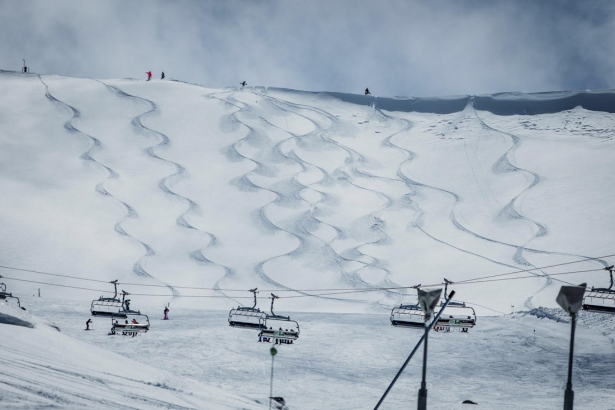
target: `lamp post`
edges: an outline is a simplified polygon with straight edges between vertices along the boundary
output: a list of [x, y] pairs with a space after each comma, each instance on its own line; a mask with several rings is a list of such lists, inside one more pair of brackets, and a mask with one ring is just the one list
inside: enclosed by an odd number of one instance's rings
[[439, 299], [442, 291], [442, 288], [429, 291], [424, 291], [420, 289], [417, 290], [419, 303], [424, 313], [425, 318], [424, 331], [425, 331], [424, 338], [424, 352], [423, 359], [422, 380], [418, 395], [418, 410], [426, 410], [427, 406], [426, 372], [429, 324], [431, 317]]
[[587, 285], [584, 283], [578, 286], [562, 286], [558, 295], [556, 301], [562, 308], [571, 315], [571, 332], [569, 358], [568, 371], [568, 376], [564, 400], [564, 410], [573, 410], [574, 393], [572, 389], [572, 382], [571, 384], [573, 360], [574, 341], [576, 322], [576, 314], [581, 309], [583, 296]]
[[271, 410], [272, 400], [272, 396], [273, 396], [272, 392], [273, 382], [274, 362], [274, 358], [277, 353], [277, 349], [273, 346], [272, 348], [271, 346], [270, 353], [272, 358], [271, 367], [271, 379], [270, 384], [269, 405], [269, 409]]

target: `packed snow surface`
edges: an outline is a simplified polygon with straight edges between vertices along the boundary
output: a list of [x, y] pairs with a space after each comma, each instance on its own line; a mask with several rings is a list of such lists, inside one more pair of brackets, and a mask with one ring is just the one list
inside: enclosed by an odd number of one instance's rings
[[[6, 348], [2, 361], [30, 355], [46, 340], [72, 345], [79, 360], [69, 361], [51, 350], [32, 359], [40, 369], [22, 379], [41, 381], [45, 365], [64, 370], [84, 363], [78, 374], [101, 378], [97, 363], [82, 359], [90, 345], [69, 339], [69, 335], [142, 363], [128, 366], [137, 370], [128, 386], [108, 395], [116, 407], [127, 390], [174, 377], [181, 384], [205, 382], [232, 392], [230, 407], [255, 406], [267, 398], [269, 354], [252, 333], [227, 327], [225, 309], [253, 303], [247, 289], [259, 287], [258, 307], [268, 309], [270, 292], [279, 295], [275, 311], [301, 318], [302, 334], [296, 346], [284, 347], [279, 357], [281, 383], [294, 408], [361, 408], [373, 406], [418, 337], [411, 330], [391, 328], [386, 314], [395, 304], [416, 302], [415, 285], [431, 286], [514, 272], [518, 273], [454, 286], [457, 301], [464, 301], [479, 313], [479, 325], [468, 334], [434, 335], [430, 379], [446, 378], [448, 384], [430, 385], [430, 405], [442, 406], [477, 396], [493, 408], [520, 408], [513, 398], [523, 396], [530, 408], [557, 408], [562, 391], [569, 324], [531, 315], [483, 317], [523, 309], [532, 313], [555, 307], [555, 297], [562, 283], [608, 287], [608, 273], [601, 270], [615, 261], [613, 202], [615, 181], [615, 91], [599, 91], [432, 98], [392, 98], [334, 93], [314, 93], [258, 87], [215, 89], [176, 81], [98, 80], [0, 72], [0, 272], [11, 293], [28, 298], [36, 314], [57, 324], [62, 333], [39, 324], [33, 328], [0, 323]], [[599, 328], [613, 324], [592, 321], [579, 333], [578, 400], [603, 409], [612, 398], [613, 340]], [[91, 299], [112, 295], [114, 278], [131, 294], [132, 306], [152, 315], [171, 302], [173, 321], [154, 323], [148, 334], [128, 339], [107, 337], [103, 319], [96, 318], [96, 332], [82, 332]], [[179, 404], [194, 387], [174, 387], [173, 400], [154, 388], [158, 403], [197, 407], [217, 394], [204, 393], [194, 404]], [[40, 406], [35, 390], [10, 402]], [[400, 391], [415, 390], [418, 368], [414, 366]], [[121, 366], [112, 366], [105, 383], [111, 387], [122, 377]], [[402, 408], [409, 398], [399, 393], [389, 408]], [[172, 377], [140, 367], [143, 362], [172, 373]], [[69, 391], [57, 400], [76, 400]], [[536, 326], [536, 343], [529, 335]]]

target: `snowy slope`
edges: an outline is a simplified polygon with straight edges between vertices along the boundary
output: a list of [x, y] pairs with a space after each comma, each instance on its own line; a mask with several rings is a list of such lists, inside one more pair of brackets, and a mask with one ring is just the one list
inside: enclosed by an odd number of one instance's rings
[[[283, 291], [437, 284], [445, 277], [455, 281], [613, 254], [611, 201], [613, 197], [613, 114], [596, 110], [612, 108], [613, 92], [527, 95], [518, 94], [434, 99], [397, 99], [259, 88], [213, 89], [174, 81], [94, 80], [1, 72], [0, 120], [1, 255], [2, 265], [108, 281], [155, 285], [161, 288], [124, 286], [134, 293], [217, 297], [178, 299], [184, 305], [226, 309], [250, 296], [236, 291], [181, 290], [182, 286], [238, 290], [259, 286], [297, 297], [306, 293]], [[550, 278], [551, 273], [598, 269], [610, 261], [600, 260], [534, 272], [536, 279], [476, 284], [457, 289], [458, 298], [507, 313], [510, 306], [551, 306], [560, 281], [605, 285], [606, 275], [589, 273]], [[367, 311], [414, 299], [410, 291], [382, 291], [291, 299], [278, 302], [286, 310]], [[12, 271], [13, 277], [97, 289], [93, 292], [69, 292], [71, 298], [92, 299], [110, 286]], [[33, 293], [40, 285], [14, 282], [10, 286], [15, 292]], [[140, 305], [166, 303], [171, 297], [142, 297]], [[47, 287], [46, 294], [63, 295], [65, 290]]]
[[[570, 325], [562, 309], [542, 309], [534, 312], [494, 317], [480, 317], [470, 333], [430, 333], [427, 377], [430, 409], [464, 409], [463, 400], [469, 399], [479, 403], [479, 409], [553, 409], [562, 407], [567, 372]], [[279, 346], [275, 361], [273, 395], [285, 397], [290, 409], [372, 409], [422, 334], [419, 329], [391, 327], [388, 315], [371, 314], [295, 313], [291, 316], [301, 324], [301, 336], [295, 345]], [[161, 320], [161, 313], [152, 317], [152, 330], [145, 335], [126, 339], [106, 336], [110, 319], [94, 318], [93, 331], [82, 331], [86, 317], [82, 303], [41, 298], [26, 298], [28, 306], [45, 317], [62, 322], [63, 331], [81, 340], [155, 366], [173, 374], [197, 380], [203, 384], [264, 402], [268, 398], [271, 360], [269, 353], [270, 344], [257, 342], [257, 331], [228, 327], [226, 312], [171, 308], [170, 321]], [[582, 312], [577, 329], [573, 381], [576, 407], [612, 410], [615, 398], [614, 377], [615, 321], [608, 316]], [[415, 356], [383, 404], [382, 409], [414, 409], [421, 378], [422, 349]]]
[[[43, 321], [28, 313], [9, 308], [6, 303], [0, 303], [0, 368], [0, 402], [7, 408], [79, 407], [102, 408], [138, 408], [142, 409], [161, 408], [255, 408], [263, 408], [255, 402], [194, 381], [162, 371], [127, 357], [141, 355], [126, 343], [114, 351], [106, 350], [77, 340], [60, 332]], [[17, 318], [28, 325], [5, 324], [7, 317]]]
[[[259, 307], [268, 307], [269, 290], [283, 297], [276, 304], [276, 313], [298, 311], [302, 334], [297, 345], [280, 353], [278, 386], [293, 408], [367, 408], [373, 406], [418, 337], [412, 330], [392, 328], [385, 313], [395, 304], [415, 301], [415, 291], [400, 289], [348, 293], [348, 289], [440, 284], [444, 276], [454, 282], [615, 254], [613, 207], [614, 91], [407, 99], [246, 87], [215, 89], [174, 81], [98, 80], [0, 72], [0, 272], [7, 287], [41, 318], [58, 323], [62, 334], [38, 321], [35, 329], [0, 324], [0, 359], [10, 371], [0, 378], [10, 404], [31, 407], [53, 404], [146, 407], [171, 405], [198, 408], [255, 406], [267, 399], [270, 356], [252, 332], [228, 328], [226, 318], [229, 307], [252, 302], [245, 289], [260, 287]], [[470, 334], [433, 335], [430, 377], [445, 382], [430, 384], [430, 408], [450, 408], [469, 398], [487, 404], [487, 408], [552, 408], [561, 405], [569, 326], [563, 322], [518, 313], [514, 316], [482, 317]], [[530, 278], [454, 285], [459, 300], [470, 302], [481, 315], [554, 305], [561, 282], [608, 286], [603, 267], [615, 260], [608, 257], [510, 276]], [[608, 408], [612, 400], [613, 319], [590, 315], [581, 318], [575, 377], [578, 401], [587, 407]], [[172, 321], [153, 320], [151, 332], [131, 339], [107, 337], [109, 321], [95, 317], [94, 332], [82, 332], [90, 301], [113, 289], [107, 282], [116, 279], [131, 293], [132, 305], [157, 318], [164, 304], [171, 303]], [[420, 374], [415, 361], [386, 408], [404, 408], [414, 400]], [[65, 275], [54, 276], [9, 267]]]

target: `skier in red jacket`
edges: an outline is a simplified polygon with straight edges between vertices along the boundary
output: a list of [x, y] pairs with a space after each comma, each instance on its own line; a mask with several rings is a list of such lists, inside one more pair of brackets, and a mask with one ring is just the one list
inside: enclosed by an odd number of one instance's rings
[[146, 72], [146, 73], [148, 77], [147, 81], [150, 81], [152, 76], [152, 73], [153, 72], [150, 71]]

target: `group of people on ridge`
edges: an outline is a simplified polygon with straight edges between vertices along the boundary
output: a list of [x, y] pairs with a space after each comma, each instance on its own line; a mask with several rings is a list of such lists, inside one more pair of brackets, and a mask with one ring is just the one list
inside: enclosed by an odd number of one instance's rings
[[[150, 81], [152, 77], [152, 73], [151, 71], [147, 71], [146, 73], [147, 77], [147, 81]], [[160, 80], [165, 79], [165, 73], [163, 72], [162, 71], [161, 76]]]
[[[150, 81], [152, 77], [152, 72], [150, 71], [148, 71], [146, 72], [147, 76], [147, 81]], [[239, 84], [243, 87], [244, 87], [247, 85], [247, 81], [243, 81]], [[371, 94], [371, 93], [367, 87], [365, 90], [365, 95], [367, 95]], [[161, 74], [161, 80], [165, 78], [165, 74], [163, 71]]]

